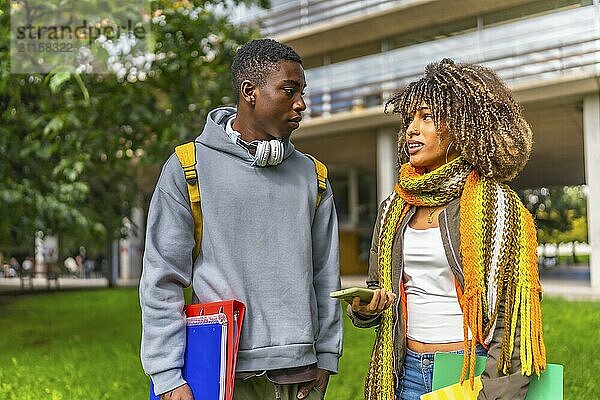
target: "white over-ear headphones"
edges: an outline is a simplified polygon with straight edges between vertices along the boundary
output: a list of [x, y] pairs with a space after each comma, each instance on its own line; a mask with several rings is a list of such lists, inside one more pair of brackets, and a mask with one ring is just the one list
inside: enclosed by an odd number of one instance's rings
[[260, 141], [256, 141], [257, 146], [255, 156], [255, 165], [262, 167], [270, 165], [276, 165], [280, 164], [283, 160], [285, 150], [283, 141], [277, 139], [273, 139], [268, 141], [264, 140]]
[[261, 167], [277, 165], [283, 161], [285, 150], [285, 141], [280, 139], [264, 140], [255, 140], [249, 143], [245, 142], [241, 137], [240, 133], [234, 130], [232, 125], [235, 115], [227, 121], [225, 131], [233, 143], [237, 143], [248, 151], [248, 154], [253, 155], [248, 146], [255, 146], [256, 150], [254, 153], [254, 165]]

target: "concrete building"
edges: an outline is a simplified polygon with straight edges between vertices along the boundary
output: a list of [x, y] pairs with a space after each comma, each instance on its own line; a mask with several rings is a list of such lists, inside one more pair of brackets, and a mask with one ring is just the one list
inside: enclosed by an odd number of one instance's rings
[[535, 135], [534, 153], [527, 167], [513, 184], [514, 188], [588, 184], [588, 223], [591, 248], [591, 286], [600, 286], [600, 0], [541, 0], [536, 1], [516, 0], [273, 0], [271, 11], [243, 10], [238, 17], [240, 21], [262, 21], [265, 34], [293, 46], [304, 59], [308, 86], [307, 93], [308, 107], [305, 122], [292, 139], [298, 148], [317, 157], [328, 165], [336, 196], [341, 228], [343, 268], [347, 274], [365, 272], [371, 231], [378, 203], [392, 190], [395, 178], [396, 140], [396, 120], [383, 114], [383, 104], [397, 88], [422, 74], [425, 64], [447, 57], [460, 61], [480, 63], [493, 68], [509, 85], [524, 108]]

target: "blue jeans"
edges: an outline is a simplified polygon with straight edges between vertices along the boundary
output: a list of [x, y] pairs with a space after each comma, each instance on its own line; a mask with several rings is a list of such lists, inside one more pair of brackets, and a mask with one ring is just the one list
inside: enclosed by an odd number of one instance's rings
[[[434, 357], [435, 353], [418, 353], [406, 348], [406, 355], [402, 369], [399, 376], [399, 382], [396, 387], [395, 392], [396, 396], [396, 400], [420, 400], [420, 396], [431, 391], [432, 387]], [[483, 356], [488, 355], [484, 347], [478, 344], [476, 348], [476, 354]], [[460, 354], [464, 354], [464, 350], [458, 350], [450, 353]]]

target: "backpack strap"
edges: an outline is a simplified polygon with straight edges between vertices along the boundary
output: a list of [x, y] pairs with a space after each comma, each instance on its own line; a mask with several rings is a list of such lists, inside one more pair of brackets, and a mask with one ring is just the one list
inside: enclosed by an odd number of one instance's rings
[[327, 183], [326, 183], [328, 172], [326, 166], [318, 160], [309, 154], [305, 154], [310, 158], [311, 158], [314, 163], [317, 176], [318, 189], [316, 203], [316, 208], [318, 208], [322, 199], [323, 195], [327, 188]]
[[196, 150], [194, 142], [190, 142], [180, 145], [175, 148], [175, 152], [183, 169], [187, 185], [190, 201], [191, 210], [194, 222], [194, 233], [195, 245], [193, 251], [193, 260], [195, 261], [200, 251], [203, 225], [200, 192], [196, 167]]

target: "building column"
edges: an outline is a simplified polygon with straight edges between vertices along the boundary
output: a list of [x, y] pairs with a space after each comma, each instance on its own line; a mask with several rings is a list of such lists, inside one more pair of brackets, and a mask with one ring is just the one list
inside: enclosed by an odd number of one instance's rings
[[584, 97], [583, 106], [583, 121], [585, 164], [586, 182], [588, 187], [587, 210], [588, 232], [588, 239], [591, 251], [590, 256], [590, 282], [592, 287], [600, 287], [600, 94], [596, 94]]
[[378, 130], [377, 139], [377, 183], [378, 203], [380, 203], [388, 197], [393, 190], [396, 180], [397, 140], [396, 133], [393, 128], [382, 128]]

